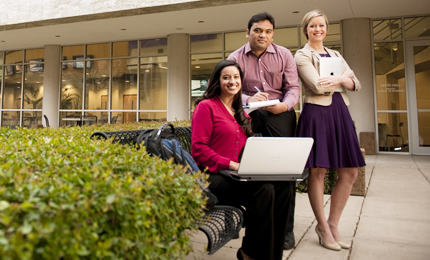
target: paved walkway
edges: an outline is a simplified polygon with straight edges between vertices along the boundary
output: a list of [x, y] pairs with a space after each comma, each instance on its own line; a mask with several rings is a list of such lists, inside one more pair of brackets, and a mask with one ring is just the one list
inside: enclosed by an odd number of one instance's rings
[[[318, 239], [314, 229], [316, 223], [306, 194], [297, 194], [296, 206], [295, 227], [296, 246], [292, 250], [284, 251], [284, 259], [295, 260], [329, 259], [334, 260], [367, 260], [378, 259], [401, 260], [406, 259], [416, 260], [421, 259], [430, 260], [430, 156], [384, 155], [366, 155], [366, 180], [367, 192], [365, 196], [351, 196], [343, 213], [339, 229], [345, 241], [353, 243], [350, 250], [333, 251], [325, 249], [318, 244]], [[188, 256], [187, 260], [195, 259], [214, 260], [236, 260], [236, 253], [241, 244], [241, 239], [232, 240], [212, 256], [203, 253], [207, 238], [200, 232], [192, 237], [194, 254]], [[327, 216], [330, 203], [329, 196], [325, 196]], [[241, 238], [244, 233], [244, 229], [241, 230]]]

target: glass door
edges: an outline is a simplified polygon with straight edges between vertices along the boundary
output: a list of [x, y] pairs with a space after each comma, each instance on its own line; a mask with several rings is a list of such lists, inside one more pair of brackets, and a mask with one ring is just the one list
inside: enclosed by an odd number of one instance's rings
[[419, 40], [417, 41], [407, 41], [406, 46], [406, 69], [408, 85], [410, 120], [411, 154], [421, 154], [430, 155], [430, 40]]

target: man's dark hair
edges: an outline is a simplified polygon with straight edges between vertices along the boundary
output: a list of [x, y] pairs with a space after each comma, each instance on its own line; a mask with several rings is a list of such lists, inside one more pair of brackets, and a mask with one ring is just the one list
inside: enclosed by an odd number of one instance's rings
[[250, 31], [253, 24], [258, 22], [267, 20], [273, 25], [273, 29], [275, 29], [275, 22], [274, 17], [270, 14], [266, 12], [261, 12], [263, 13], [259, 13], [251, 17], [251, 18], [248, 23], [248, 30]]

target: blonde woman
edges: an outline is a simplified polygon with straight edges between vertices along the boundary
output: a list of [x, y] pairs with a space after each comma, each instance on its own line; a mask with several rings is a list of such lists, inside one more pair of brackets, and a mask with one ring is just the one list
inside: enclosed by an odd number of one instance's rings
[[[355, 128], [347, 107], [350, 103], [345, 91], [359, 91], [362, 86], [346, 62], [338, 52], [324, 47], [323, 42], [327, 34], [328, 24], [328, 19], [321, 11], [315, 10], [306, 14], [302, 21], [303, 32], [308, 40], [307, 44], [295, 54], [295, 58], [300, 78], [305, 90], [305, 104], [298, 123], [297, 136], [314, 138], [314, 144], [306, 166], [310, 171], [308, 182], [308, 192], [309, 200], [318, 223], [315, 228], [320, 243], [323, 247], [333, 250], [349, 249], [351, 245], [344, 242], [339, 232], [338, 227], [341, 214], [345, 206], [358, 173], [358, 168], [365, 165], [359, 146]], [[340, 57], [343, 61], [343, 74], [338, 76], [319, 77], [319, 65], [320, 57]], [[337, 170], [338, 179], [332, 191], [329, 217], [325, 218], [323, 197], [324, 193], [324, 177], [328, 168]]]

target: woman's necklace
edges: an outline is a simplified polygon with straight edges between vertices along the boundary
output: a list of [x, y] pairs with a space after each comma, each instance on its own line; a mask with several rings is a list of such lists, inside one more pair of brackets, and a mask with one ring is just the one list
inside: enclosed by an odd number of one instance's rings
[[230, 106], [229, 106], [220, 98], [221, 101], [229, 113], [233, 116], [234, 116], [235, 112], [235, 110]]

